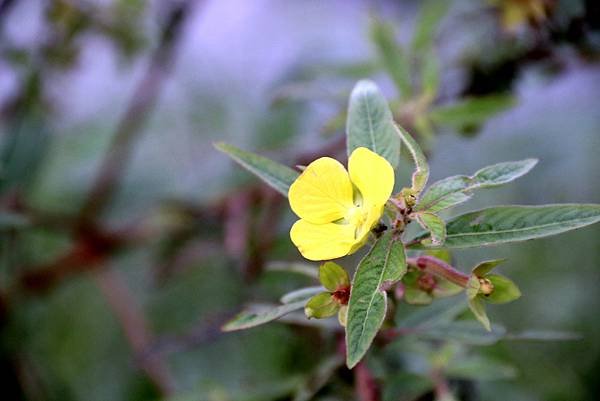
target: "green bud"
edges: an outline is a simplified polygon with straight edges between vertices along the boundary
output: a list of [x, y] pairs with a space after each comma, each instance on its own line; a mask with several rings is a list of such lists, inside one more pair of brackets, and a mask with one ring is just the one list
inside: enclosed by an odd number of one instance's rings
[[329, 291], [334, 292], [342, 288], [346, 288], [350, 286], [350, 280], [347, 272], [340, 266], [333, 262], [326, 262], [320, 266], [319, 273], [319, 279], [322, 285]]
[[318, 318], [316, 319], [326, 318], [332, 316], [339, 310], [340, 306], [333, 298], [329, 292], [322, 292], [310, 298], [305, 306], [305, 315], [309, 318]]

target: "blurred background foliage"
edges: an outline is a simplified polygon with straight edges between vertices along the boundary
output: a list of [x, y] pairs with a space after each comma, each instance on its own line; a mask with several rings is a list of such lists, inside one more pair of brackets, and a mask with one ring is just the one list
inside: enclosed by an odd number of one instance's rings
[[[362, 373], [343, 369], [334, 334], [317, 328], [277, 323], [240, 333], [221, 334], [219, 327], [248, 301], [271, 302], [287, 291], [313, 282], [308, 278], [264, 267], [271, 260], [301, 261], [287, 235], [293, 217], [284, 200], [212, 149], [211, 142], [222, 140], [269, 155], [289, 165], [305, 163], [324, 153], [342, 158], [346, 99], [357, 78], [373, 78], [384, 89], [398, 121], [415, 135], [429, 153], [433, 179], [470, 172], [494, 162], [536, 157], [542, 160], [533, 172], [510, 186], [478, 194], [469, 207], [511, 203], [600, 202], [600, 20], [599, 4], [595, 0], [313, 1], [282, 2], [276, 1], [4, 0], [0, 2], [0, 360], [3, 400], [210, 400], [363, 399], [353, 388]], [[466, 347], [453, 342], [426, 343], [406, 337], [370, 354], [367, 364], [384, 400], [432, 400], [429, 368], [443, 365], [461, 400], [590, 400], [598, 397], [600, 365], [600, 297], [600, 228], [596, 226], [557, 237], [499, 248], [456, 252], [455, 263], [465, 270], [482, 258], [509, 257], [505, 268], [525, 295], [516, 303], [491, 309], [491, 317], [512, 332], [543, 328], [578, 332], [581, 341], [543, 343], [502, 341], [488, 347]], [[398, 180], [400, 186], [409, 181], [410, 163], [406, 158]], [[408, 312], [423, 313], [419, 307], [405, 306]]]

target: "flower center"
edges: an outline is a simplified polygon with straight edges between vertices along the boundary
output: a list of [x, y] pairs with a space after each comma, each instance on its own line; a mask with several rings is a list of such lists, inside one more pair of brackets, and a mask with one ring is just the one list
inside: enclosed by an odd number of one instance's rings
[[365, 229], [364, 225], [367, 220], [368, 216], [368, 212], [361, 206], [356, 206], [349, 208], [346, 217], [348, 223], [355, 227], [355, 237], [357, 238], [362, 235]]

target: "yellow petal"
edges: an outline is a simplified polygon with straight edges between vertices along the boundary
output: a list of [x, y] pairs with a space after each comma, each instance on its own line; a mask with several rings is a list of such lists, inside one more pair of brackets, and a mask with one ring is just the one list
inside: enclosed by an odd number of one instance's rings
[[355, 227], [351, 225], [330, 223], [324, 224], [314, 224], [302, 219], [296, 222], [292, 227], [290, 231], [291, 240], [305, 258], [313, 261], [335, 259], [347, 255], [355, 243], [354, 233]]
[[394, 170], [387, 160], [367, 148], [361, 147], [354, 150], [350, 156], [348, 166], [350, 178], [352, 182], [358, 189], [361, 193], [363, 199], [363, 203], [372, 206], [383, 206], [389, 198], [392, 192], [394, 184]]
[[347, 172], [343, 165], [336, 160], [328, 157], [323, 157], [312, 162], [308, 166], [290, 187], [288, 195], [291, 208], [297, 216], [314, 224], [329, 223], [344, 217], [348, 209], [353, 206], [353, 189]]
[[360, 224], [356, 225], [355, 230], [355, 242], [348, 254], [351, 254], [355, 252], [359, 249], [366, 243], [369, 238], [369, 234], [371, 230], [377, 223], [380, 219], [383, 213], [383, 206], [371, 206], [367, 205], [363, 207], [364, 218]]

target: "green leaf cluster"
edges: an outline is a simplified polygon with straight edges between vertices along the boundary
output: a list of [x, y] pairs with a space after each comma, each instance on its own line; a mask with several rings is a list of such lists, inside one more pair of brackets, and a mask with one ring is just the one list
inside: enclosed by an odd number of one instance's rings
[[[320, 285], [303, 288], [284, 295], [277, 306], [256, 308], [243, 312], [223, 327], [227, 332], [256, 326], [302, 309], [308, 318], [326, 318], [338, 314], [341, 325], [345, 327], [346, 365], [353, 368], [364, 356], [381, 330], [398, 330], [434, 340], [454, 340], [465, 343], [487, 344], [507, 338], [518, 339], [518, 335], [506, 335], [506, 329], [491, 325], [485, 309], [486, 303], [501, 304], [516, 300], [521, 294], [514, 282], [504, 276], [490, 273], [502, 260], [480, 262], [468, 275], [452, 267], [449, 249], [486, 246], [545, 237], [580, 228], [600, 221], [600, 204], [571, 204], [528, 206], [497, 206], [466, 213], [446, 221], [438, 214], [442, 211], [469, 200], [475, 190], [504, 185], [524, 175], [534, 167], [538, 160], [529, 159], [499, 163], [482, 168], [471, 175], [455, 175], [427, 185], [430, 171], [426, 157], [417, 140], [395, 122], [386, 100], [373, 82], [364, 80], [357, 83], [350, 97], [347, 116], [346, 139], [348, 154], [358, 147], [366, 147], [387, 159], [395, 169], [398, 165], [402, 143], [415, 163], [411, 181], [389, 200], [385, 216], [387, 230], [373, 232], [370, 248], [359, 262], [351, 282], [346, 271], [336, 263], [326, 261], [319, 268], [294, 262], [270, 265], [270, 269], [293, 271], [319, 280]], [[285, 196], [290, 186], [298, 176], [297, 171], [268, 159], [220, 142], [216, 147]], [[395, 320], [390, 303], [396, 307], [401, 304], [428, 305], [421, 314], [410, 319]], [[387, 53], [392, 46], [392, 36], [388, 28], [375, 26], [372, 34]], [[453, 301], [447, 310], [437, 309], [435, 299], [448, 297], [462, 292], [466, 293], [466, 302]], [[432, 42], [432, 31], [423, 30], [413, 44], [414, 49], [426, 48]], [[421, 226], [424, 231], [406, 239], [405, 227], [413, 222]], [[401, 66], [403, 57], [385, 53], [385, 63], [390, 66]], [[486, 330], [461, 316], [467, 306]], [[408, 92], [402, 73], [394, 78], [404, 92]], [[457, 369], [465, 374], [477, 366], [477, 361]], [[426, 264], [421, 255], [427, 255]]]

